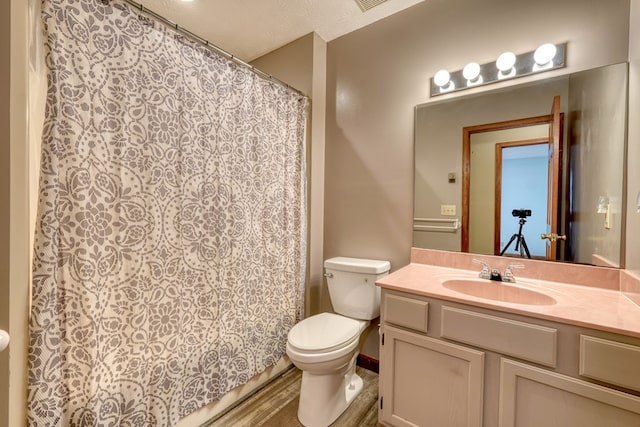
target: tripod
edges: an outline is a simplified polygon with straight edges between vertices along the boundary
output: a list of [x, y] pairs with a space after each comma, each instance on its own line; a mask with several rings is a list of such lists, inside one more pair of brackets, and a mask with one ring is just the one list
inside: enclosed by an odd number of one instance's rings
[[526, 222], [525, 218], [520, 218], [519, 223], [519, 228], [518, 233], [513, 234], [511, 238], [507, 244], [504, 248], [500, 253], [501, 257], [514, 241], [516, 241], [515, 250], [520, 252], [520, 256], [524, 258], [526, 252], [527, 258], [531, 259], [531, 256], [523, 234], [522, 235], [522, 230], [523, 226]]

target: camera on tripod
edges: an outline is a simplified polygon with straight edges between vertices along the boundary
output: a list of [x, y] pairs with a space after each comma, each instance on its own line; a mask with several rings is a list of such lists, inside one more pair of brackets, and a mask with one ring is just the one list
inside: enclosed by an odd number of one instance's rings
[[532, 215], [532, 211], [529, 209], [514, 209], [511, 216], [520, 218], [519, 223], [519, 228], [518, 232], [513, 234], [511, 238], [507, 244], [500, 253], [501, 257], [505, 253], [511, 244], [515, 241], [515, 250], [520, 252], [520, 256], [523, 257], [531, 258], [531, 256], [522, 231], [523, 227], [526, 222], [526, 218]]
[[518, 217], [523, 219], [532, 215], [532, 211], [528, 209], [515, 209], [513, 210], [512, 211], [512, 216], [514, 217]]

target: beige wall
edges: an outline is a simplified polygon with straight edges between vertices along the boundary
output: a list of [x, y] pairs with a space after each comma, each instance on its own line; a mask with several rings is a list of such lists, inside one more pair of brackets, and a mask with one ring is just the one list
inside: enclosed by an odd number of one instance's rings
[[488, 133], [471, 134], [470, 141], [470, 180], [472, 184], [469, 199], [469, 251], [474, 253], [487, 254], [493, 255], [494, 233], [495, 179], [495, 142], [488, 137]]
[[[0, 168], [4, 177], [0, 181], [11, 194], [2, 195], [4, 209], [0, 227], [9, 234], [3, 234], [0, 256], [0, 263], [8, 268], [2, 272], [3, 277], [0, 286], [2, 293], [1, 300], [7, 304], [0, 311], [9, 320], [8, 329], [12, 337], [9, 347], [2, 355], [3, 359], [8, 353], [10, 374], [8, 383], [4, 378], [0, 379], [0, 402], [7, 410], [0, 409], [0, 426], [19, 426], [25, 424], [26, 402], [26, 363], [29, 275], [30, 268], [29, 257], [29, 182], [27, 109], [28, 91], [27, 77], [28, 73], [28, 22], [29, 2], [22, 0], [3, 1], [1, 15], [5, 21], [0, 27], [8, 32], [1, 38], [3, 43], [10, 43], [10, 53], [4, 49], [0, 50], [2, 69], [0, 74], [10, 71], [10, 82], [8, 74], [0, 78], [0, 86], [5, 96], [0, 96], [0, 108], [10, 107], [10, 126], [0, 126], [3, 132], [7, 132], [7, 138], [0, 144], [6, 151], [0, 157], [5, 166]], [[0, 363], [4, 366], [4, 360]]]
[[628, 135], [627, 188], [628, 199], [627, 204], [626, 233], [626, 268], [640, 276], [640, 244], [638, 238], [640, 234], [640, 213], [638, 212], [636, 200], [640, 193], [640, 122], [638, 118], [640, 114], [640, 0], [631, 0], [631, 15], [629, 57], [630, 61], [629, 100], [629, 109], [628, 113], [629, 121]]
[[[625, 146], [613, 142], [625, 140], [627, 115], [625, 98], [627, 89], [626, 67], [604, 67], [577, 74], [571, 76], [569, 83], [569, 106], [568, 111], [571, 116], [565, 121], [569, 127], [572, 182], [572, 215], [571, 234], [582, 237], [572, 241], [572, 260], [584, 263], [591, 263], [594, 255], [606, 261], [607, 265], [621, 266], [621, 245], [620, 236], [622, 236], [624, 171], [620, 166], [624, 158]], [[604, 214], [597, 212], [599, 197], [608, 198], [611, 209], [609, 228], [605, 227]]]
[[310, 33], [268, 54], [258, 58], [251, 62], [251, 65], [264, 72], [269, 74], [293, 87], [311, 97], [313, 86], [313, 56], [314, 34]]
[[529, 1], [495, 0], [462, 3], [458, 0], [432, 0], [420, 4], [328, 43], [327, 78], [327, 113], [324, 248], [325, 258], [339, 255], [391, 260], [393, 270], [408, 263], [412, 237], [413, 193], [413, 106], [429, 101], [429, 79], [439, 68], [460, 69], [469, 61], [488, 62], [507, 49], [517, 52], [531, 51], [544, 42], [568, 42], [567, 68], [546, 75], [562, 74], [625, 61], [628, 57], [628, 1], [588, 2], [573, 0], [559, 2], [552, 0]]
[[[0, 4], [0, 137], [0, 169], [2, 175], [0, 179], [0, 202], [5, 208], [0, 211], [0, 329], [9, 331], [10, 322], [9, 315], [10, 300], [9, 259], [9, 211], [6, 207], [9, 202], [9, 169], [10, 113], [9, 93], [10, 83], [10, 3], [5, 1]], [[8, 426], [8, 414], [9, 354], [8, 350], [0, 353], [0, 426]]]
[[507, 49], [519, 52], [532, 50], [544, 42], [568, 42], [567, 67], [554, 74], [572, 72], [627, 60], [628, 32], [628, 1], [596, 2], [543, 0], [534, 2], [495, 0], [462, 3], [458, 0], [431, 0], [328, 43], [328, 86], [325, 217], [325, 258], [336, 255], [356, 256], [389, 259], [394, 270], [408, 263], [411, 244], [413, 181], [413, 106], [428, 101], [429, 78], [440, 68], [460, 69], [469, 61], [487, 62]]

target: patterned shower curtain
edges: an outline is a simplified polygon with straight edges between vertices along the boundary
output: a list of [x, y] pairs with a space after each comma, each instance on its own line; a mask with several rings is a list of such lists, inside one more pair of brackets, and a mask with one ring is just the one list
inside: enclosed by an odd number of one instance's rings
[[304, 150], [303, 144], [307, 99], [260, 77], [148, 18], [140, 16], [121, 0], [45, 0], [43, 6], [48, 87], [43, 138], [38, 214], [34, 253], [33, 300], [30, 328], [28, 421], [31, 426], [169, 426], [271, 366], [284, 354], [288, 330], [302, 317], [306, 234]]

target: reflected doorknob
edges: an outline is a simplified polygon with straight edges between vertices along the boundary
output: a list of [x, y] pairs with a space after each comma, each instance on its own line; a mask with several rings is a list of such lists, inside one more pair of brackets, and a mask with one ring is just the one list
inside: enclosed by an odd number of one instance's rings
[[547, 234], [541, 234], [541, 239], [547, 239], [551, 241], [551, 242], [555, 242], [557, 240], [566, 240], [566, 235], [559, 235], [555, 233], [551, 233]]

